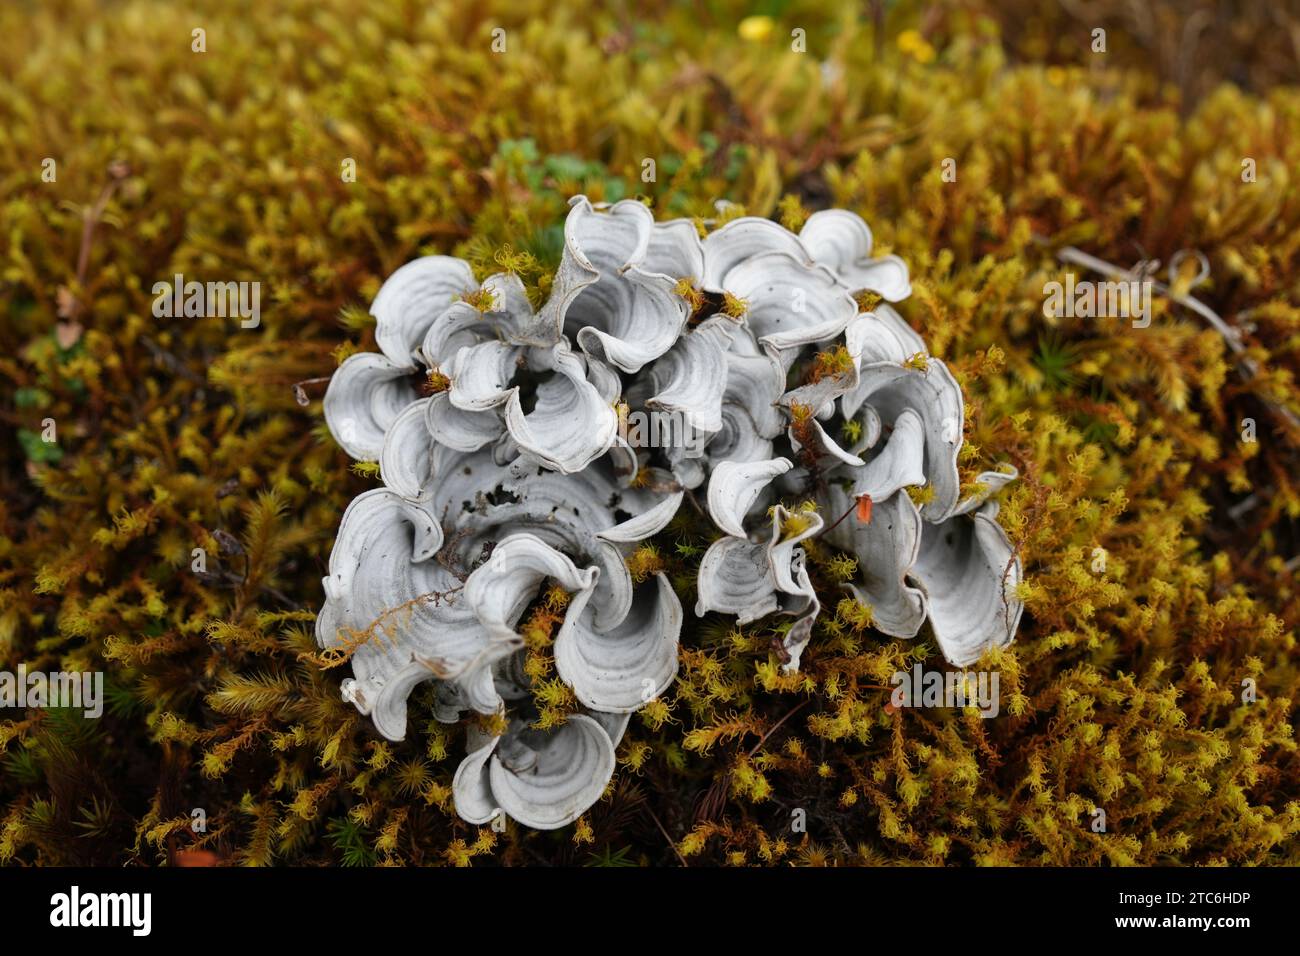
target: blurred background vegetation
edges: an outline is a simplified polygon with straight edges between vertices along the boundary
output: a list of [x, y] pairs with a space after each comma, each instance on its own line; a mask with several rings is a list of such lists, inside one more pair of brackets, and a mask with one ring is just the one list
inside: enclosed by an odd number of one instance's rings
[[[364, 2], [360, 0], [5, 0], [0, 18], [0, 669], [105, 670], [110, 704], [97, 722], [63, 710], [5, 711], [0, 722], [0, 862], [30, 864], [963, 864], [1300, 863], [1300, 770], [1291, 723], [1297, 682], [1300, 352], [1300, 18], [1291, 4], [1106, 0], [817, 3]], [[967, 464], [1013, 460], [1026, 477], [1004, 496], [1003, 519], [1027, 569], [1026, 614], [1016, 645], [982, 663], [1001, 670], [1002, 715], [887, 710], [889, 674], [918, 660], [943, 666], [932, 641], [895, 642], [827, 614], [798, 678], [779, 677], [765, 631], [704, 619], [684, 632], [679, 684], [632, 722], [609, 793], [578, 824], [554, 833], [472, 827], [455, 817], [448, 786], [464, 744], [417, 700], [406, 742], [385, 743], [337, 692], [346, 670], [321, 667], [310, 634], [332, 538], [345, 504], [377, 479], [352, 467], [322, 427], [320, 379], [374, 335], [365, 307], [385, 276], [414, 255], [441, 252], [555, 268], [567, 196], [581, 190], [596, 200], [641, 195], [661, 218], [714, 216], [717, 199], [790, 221], [831, 204], [856, 210], [911, 267], [916, 292], [902, 310], [968, 391]], [[1229, 338], [1168, 296], [1157, 296], [1153, 325], [1043, 316], [1043, 285], [1068, 271], [1058, 254], [1071, 245], [1123, 269], [1160, 259], [1159, 277], [1223, 317]], [[262, 282], [262, 322], [153, 318], [151, 286], [174, 276]], [[663, 541], [682, 588], [703, 541]]]

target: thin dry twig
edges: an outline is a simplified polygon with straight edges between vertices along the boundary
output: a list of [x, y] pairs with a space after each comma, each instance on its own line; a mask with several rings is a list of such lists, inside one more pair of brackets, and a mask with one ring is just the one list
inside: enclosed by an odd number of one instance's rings
[[[114, 194], [130, 173], [129, 165], [120, 161], [115, 161], [108, 166], [109, 180], [101, 190], [97, 200], [90, 208], [83, 210], [83, 227], [76, 272], [76, 284], [79, 295], [84, 294], [88, 275], [91, 253], [95, 232]], [[74, 322], [85, 311], [85, 303], [66, 289], [61, 289], [60, 317]]]
[[650, 816], [661, 833], [668, 842], [670, 847], [683, 867], [687, 867], [688, 865], [685, 859], [651, 807], [646, 802], [645, 809]]
[[[1178, 293], [1169, 286], [1155, 279], [1151, 279], [1153, 289], [1170, 300], [1191, 310], [1201, 317], [1222, 336], [1232, 352], [1239, 357], [1237, 367], [1240, 374], [1247, 380], [1253, 379], [1258, 372], [1258, 364], [1245, 355], [1246, 350], [1240, 330], [1228, 324], [1213, 310], [1198, 300], [1188, 295]], [[1063, 262], [1079, 265], [1114, 279], [1123, 281], [1134, 278], [1136, 270], [1126, 270], [1073, 247], [1065, 247], [1058, 252], [1058, 258]], [[1300, 418], [1289, 409], [1264, 396], [1259, 396], [1266, 406], [1283, 418], [1294, 428], [1300, 429]], [[1202, 277], [1208, 274], [1208, 265], [1200, 253], [1195, 253], [1202, 261]], [[1178, 259], [1176, 255], [1170, 266], [1171, 280]]]

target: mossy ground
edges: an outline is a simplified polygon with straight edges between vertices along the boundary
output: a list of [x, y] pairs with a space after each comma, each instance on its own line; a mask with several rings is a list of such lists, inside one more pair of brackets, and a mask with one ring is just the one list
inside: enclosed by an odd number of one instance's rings
[[[761, 21], [733, 3], [593, 6], [535, 0], [477, 4], [316, 0], [197, 2], [186, 8], [156, 0], [10, 0], [0, 12], [0, 287], [3, 468], [0, 472], [0, 668], [106, 670], [110, 701], [102, 720], [37, 709], [0, 721], [0, 861], [30, 863], [712, 863], [1275, 864], [1300, 862], [1300, 776], [1291, 721], [1297, 680], [1300, 435], [1276, 407], [1300, 414], [1300, 90], [1270, 87], [1287, 47], [1223, 32], [1214, 63], [1174, 82], [1179, 52], [1153, 57], [1120, 17], [1108, 19], [1110, 54], [1091, 53], [1089, 26], [1039, 8], [1023, 16], [994, 4], [880, 4], [880, 29], [869, 5], [768, 2]], [[797, 677], [780, 677], [769, 629], [705, 620], [687, 628], [676, 687], [633, 719], [609, 793], [576, 825], [552, 834], [473, 827], [454, 816], [448, 784], [464, 747], [417, 699], [407, 742], [388, 744], [338, 694], [345, 667], [323, 668], [310, 635], [332, 537], [347, 501], [376, 482], [371, 469], [353, 469], [322, 426], [319, 381], [373, 332], [364, 307], [389, 272], [421, 252], [458, 252], [486, 271], [507, 262], [541, 294], [559, 253], [566, 196], [581, 191], [598, 200], [642, 194], [660, 216], [713, 216], [715, 198], [791, 221], [823, 205], [855, 209], [911, 268], [916, 292], [902, 310], [968, 391], [966, 471], [1011, 460], [1025, 477], [1003, 496], [1002, 519], [1026, 567], [1026, 614], [1015, 646], [981, 663], [1001, 671], [1002, 714], [887, 709], [889, 674], [919, 659], [942, 666], [932, 639], [885, 640], [851, 604], [826, 613]], [[1062, 277], [1065, 245], [1122, 266], [1199, 249], [1211, 276], [1191, 292], [1244, 332], [1258, 374], [1246, 380], [1220, 334], [1161, 296], [1147, 330], [1117, 320], [1044, 318], [1043, 284]], [[151, 286], [180, 272], [191, 278], [262, 282], [262, 322], [153, 318]], [[685, 593], [705, 540], [679, 525], [637, 560], [669, 569]], [[1272, 12], [1259, 11], [1256, 32], [1273, 37]], [[790, 51], [793, 28], [806, 30], [806, 54]], [[493, 28], [505, 28], [506, 52], [492, 53]], [[206, 573], [192, 571], [193, 548], [206, 549]], [[206, 29], [206, 53], [192, 52], [193, 29]]]

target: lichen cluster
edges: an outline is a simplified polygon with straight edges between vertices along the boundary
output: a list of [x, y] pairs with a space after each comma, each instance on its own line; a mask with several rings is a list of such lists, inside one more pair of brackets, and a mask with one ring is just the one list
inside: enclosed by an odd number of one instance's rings
[[[623, 6], [518, 2], [475, 5], [311, 0], [199, 3], [192, 12], [156, 1], [8, 3], [0, 13], [0, 215], [4, 469], [0, 469], [0, 668], [106, 672], [107, 710], [97, 721], [60, 709], [0, 713], [0, 863], [317, 864], [1300, 863], [1300, 775], [1291, 723], [1297, 682], [1300, 360], [1299, 91], [1262, 85], [1178, 91], [1121, 20], [1107, 22], [1113, 54], [1092, 54], [1085, 26], [1040, 12], [1003, 31], [995, 4], [892, 5], [878, 23], [857, 4], [776, 3], [756, 21], [738, 4]], [[874, 627], [872, 609], [837, 588], [857, 570], [834, 549], [808, 550], [824, 606], [796, 674], [782, 670], [783, 623], [706, 617], [683, 626], [675, 684], [629, 719], [607, 792], [571, 826], [551, 831], [469, 824], [454, 814], [451, 785], [466, 733], [437, 722], [432, 687], [412, 696], [406, 740], [385, 741], [340, 693], [348, 656], [318, 649], [312, 633], [340, 513], [378, 480], [378, 462], [351, 463], [324, 426], [324, 383], [353, 352], [379, 351], [367, 307], [388, 275], [419, 255], [458, 255], [478, 280], [511, 272], [535, 309], [548, 299], [563, 252], [566, 198], [580, 192], [599, 202], [641, 197], [658, 220], [768, 216], [796, 232], [816, 209], [844, 207], [872, 223], [876, 250], [908, 262], [913, 293], [900, 310], [965, 393], [963, 482], [1010, 461], [1021, 477], [999, 493], [999, 518], [1024, 568], [1018, 638], [972, 666], [1001, 675], [1001, 713], [891, 707], [893, 672], [945, 664], [932, 634], [896, 641]], [[1087, 271], [1060, 258], [1071, 247], [1121, 269], [1161, 259], [1151, 323], [1044, 315], [1044, 285]], [[262, 320], [154, 317], [152, 287], [175, 276], [262, 284]], [[702, 559], [717, 534], [686, 512], [626, 557], [635, 583], [663, 573], [689, 608]], [[579, 707], [551, 667], [566, 594], [546, 592], [521, 624], [541, 719], [562, 722]], [[1231, 341], [1186, 304], [1189, 295], [1240, 332]], [[821, 372], [834, 376], [844, 357], [828, 350]], [[791, 524], [839, 518], [792, 510]]]
[[[435, 680], [435, 718], [450, 725], [471, 717], [469, 752], [453, 778], [453, 802], [460, 817], [481, 824], [501, 814], [542, 830], [571, 824], [595, 802], [610, 781], [628, 715], [655, 703], [676, 676], [684, 608], [664, 567], [650, 568], [645, 544], [679, 518], [684, 501], [706, 514], [692, 492], [707, 490], [707, 517], [691, 532], [711, 541], [693, 582], [697, 617], [722, 615], [745, 627], [777, 613], [793, 617], [775, 648], [786, 674], [796, 672], [822, 612], [820, 597], [841, 588], [881, 634], [912, 639], [927, 621], [946, 661], [963, 667], [1012, 642], [1021, 613], [1022, 564], [997, 520], [993, 495], [1015, 478], [1015, 470], [981, 473], [964, 493], [959, 469], [964, 401], [953, 375], [890, 305], [911, 294], [905, 262], [895, 256], [873, 257], [871, 228], [855, 214], [834, 208], [812, 214], [797, 234], [764, 217], [735, 217], [700, 240], [702, 224], [683, 217], [658, 223], [642, 200], [595, 205], [578, 195], [564, 223], [565, 248], [546, 303], [536, 312], [518, 275], [503, 271], [475, 286], [470, 264], [453, 256], [425, 256], [404, 265], [385, 281], [370, 307], [380, 352], [355, 352], [332, 375], [322, 408], [330, 433], [356, 459], [377, 458], [384, 487], [361, 493], [344, 512], [329, 563], [316, 641], [354, 668], [341, 691], [390, 741], [405, 739], [409, 696], [420, 684]], [[534, 601], [557, 612], [557, 590], [565, 606], [551, 647], [558, 686], [584, 706], [571, 720], [552, 717], [546, 661], [519, 628]], [[819, 511], [843, 513], [827, 526]], [[423, 398], [414, 382], [437, 387]]]

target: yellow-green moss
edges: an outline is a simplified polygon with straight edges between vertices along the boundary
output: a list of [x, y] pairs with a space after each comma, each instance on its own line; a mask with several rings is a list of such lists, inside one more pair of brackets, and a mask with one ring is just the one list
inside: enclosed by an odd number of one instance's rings
[[[0, 9], [2, 266], [0, 360], [7, 444], [0, 497], [0, 667], [106, 671], [110, 702], [99, 722], [52, 710], [7, 714], [0, 724], [0, 862], [151, 864], [200, 848], [236, 864], [530, 861], [747, 864], [916, 862], [959, 864], [1299, 863], [1300, 779], [1291, 722], [1297, 687], [1298, 436], [1265, 403], [1300, 411], [1300, 209], [1295, 202], [1300, 92], [1163, 86], [1120, 23], [1110, 25], [1115, 57], [1098, 66], [1040, 6], [1001, 42], [998, 4], [892, 5], [880, 38], [858, 3], [782, 3], [741, 32], [742, 3], [664, 5], [638, 26], [620, 9], [569, 3], [368, 4], [355, 0], [198, 3], [194, 12], [155, 0], [122, 0], [109, 18], [94, 0], [59, 0]], [[1007, 460], [1024, 476], [1001, 495], [1001, 519], [1027, 569], [1018, 642], [981, 663], [1001, 672], [1002, 714], [989, 722], [963, 711], [891, 712], [889, 675], [918, 661], [942, 666], [932, 639], [886, 640], [866, 626], [872, 609], [842, 601], [843, 558], [814, 541], [809, 565], [825, 606], [799, 674], [783, 674], [776, 648], [788, 619], [737, 626], [686, 614], [678, 683], [632, 720], [609, 793], [559, 845], [461, 823], [449, 795], [464, 735], [433, 720], [428, 689], [414, 696], [407, 741], [386, 744], [339, 694], [340, 663], [318, 654], [310, 632], [332, 536], [346, 503], [375, 479], [352, 470], [321, 424], [322, 381], [350, 351], [374, 347], [365, 305], [392, 270], [419, 253], [460, 253], [479, 271], [515, 270], [538, 303], [559, 259], [566, 197], [579, 190], [600, 201], [640, 195], [660, 218], [726, 219], [746, 211], [799, 225], [810, 211], [833, 204], [865, 215], [880, 253], [905, 257], [915, 290], [900, 310], [962, 381], [967, 399], [962, 481]], [[1221, 336], [1159, 296], [1151, 326], [1043, 317], [1043, 284], [1067, 272], [1055, 254], [1069, 244], [1120, 266], [1196, 248], [1209, 258], [1212, 280], [1192, 292], [1247, 333], [1256, 376], [1243, 381]], [[262, 283], [263, 324], [152, 317], [150, 287], [175, 275]], [[644, 576], [663, 569], [691, 608], [694, 572], [711, 539], [707, 525], [678, 519], [633, 564]], [[572, 708], [546, 664], [557, 607], [541, 603], [527, 638], [548, 721]], [[1270, 40], [1248, 75], [1278, 77], [1287, 49]], [[627, 824], [640, 800], [652, 807], [672, 838]], [[783, 809], [797, 799], [807, 812], [807, 832], [794, 832]], [[789, 50], [789, 26], [807, 30], [807, 54]], [[490, 53], [492, 27], [507, 29], [508, 53]], [[97, 223], [79, 276], [85, 214]], [[208, 53], [191, 52], [194, 27], [205, 27]], [[1107, 833], [1090, 828], [1094, 806], [1107, 811]], [[194, 806], [206, 809], [206, 832], [188, 826]], [[1242, 157], [1255, 160], [1257, 181], [1242, 182]], [[42, 182], [43, 158], [57, 161], [57, 181]]]

